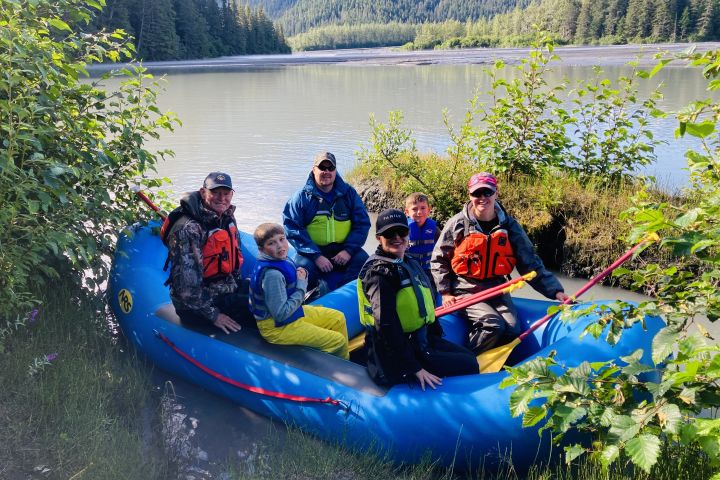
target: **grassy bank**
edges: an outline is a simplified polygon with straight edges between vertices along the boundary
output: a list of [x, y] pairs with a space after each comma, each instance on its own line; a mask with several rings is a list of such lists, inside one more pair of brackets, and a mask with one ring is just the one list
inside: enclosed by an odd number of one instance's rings
[[561, 465], [532, 467], [528, 472], [517, 472], [512, 464], [504, 463], [497, 469], [486, 469], [481, 466], [473, 472], [458, 472], [450, 468], [439, 468], [428, 460], [417, 465], [407, 466], [398, 466], [374, 455], [360, 455], [351, 453], [347, 450], [324, 443], [295, 430], [290, 430], [287, 435], [270, 437], [252, 462], [227, 464], [230, 477], [235, 479], [329, 479], [362, 480], [390, 479], [405, 480], [556, 480], [627, 480], [636, 479], [675, 480], [679, 479], [696, 480], [709, 478], [712, 472], [707, 457], [692, 449], [673, 449], [663, 452], [662, 459], [648, 475], [627, 465], [617, 465], [607, 471], [584, 460], [571, 466]]
[[36, 316], [2, 338], [0, 382], [3, 386], [0, 396], [0, 416], [2, 423], [0, 446], [0, 478], [15, 479], [37, 478], [118, 479], [172, 478], [172, 466], [168, 464], [150, 432], [156, 431], [158, 406], [149, 401], [151, 389], [146, 368], [120, 345], [110, 329], [102, 307], [91, 300], [79, 301], [75, 291], [57, 284], [52, 290], [40, 295], [43, 301]]

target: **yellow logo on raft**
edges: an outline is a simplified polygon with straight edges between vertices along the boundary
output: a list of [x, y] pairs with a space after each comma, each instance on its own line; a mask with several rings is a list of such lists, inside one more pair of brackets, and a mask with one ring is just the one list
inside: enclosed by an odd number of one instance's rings
[[130, 293], [127, 289], [122, 289], [118, 294], [118, 299], [119, 305], [121, 309], [125, 314], [129, 313], [132, 309], [133, 303], [132, 295]]

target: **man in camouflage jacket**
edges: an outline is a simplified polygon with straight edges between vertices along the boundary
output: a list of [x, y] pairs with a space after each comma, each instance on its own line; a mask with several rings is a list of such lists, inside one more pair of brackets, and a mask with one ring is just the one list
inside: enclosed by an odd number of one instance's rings
[[[241, 330], [240, 322], [251, 317], [248, 306], [247, 282], [242, 280], [240, 267], [242, 263], [239, 234], [234, 219], [235, 206], [231, 205], [233, 191], [230, 176], [220, 172], [214, 172], [208, 175], [199, 191], [188, 193], [180, 200], [180, 206], [169, 215], [168, 221], [163, 227], [163, 236], [169, 249], [170, 273], [170, 294], [177, 313], [183, 323], [192, 326], [206, 326], [211, 324], [229, 334]], [[224, 239], [234, 239], [235, 243], [230, 243], [229, 254], [222, 256], [228, 265], [229, 272], [208, 272], [217, 264], [208, 258], [208, 241], [213, 232], [220, 232]]]

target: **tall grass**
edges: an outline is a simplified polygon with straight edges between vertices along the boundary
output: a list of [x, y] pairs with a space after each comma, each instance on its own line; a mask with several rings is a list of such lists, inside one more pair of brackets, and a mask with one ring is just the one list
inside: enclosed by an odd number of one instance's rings
[[509, 463], [501, 463], [499, 469], [487, 469], [482, 465], [473, 471], [461, 472], [436, 466], [428, 459], [416, 465], [395, 465], [386, 458], [370, 453], [353, 453], [341, 447], [327, 444], [291, 428], [285, 433], [276, 432], [270, 434], [267, 441], [250, 461], [228, 463], [225, 470], [231, 479], [243, 479], [271, 480], [280, 479], [325, 479], [370, 480], [388, 479], [405, 480], [598, 480], [623, 480], [642, 479], [665, 480], [697, 480], [710, 478], [713, 470], [706, 456], [697, 451], [666, 447], [660, 461], [648, 475], [625, 464], [616, 465], [608, 471], [586, 460], [569, 466], [561, 464], [550, 466], [545, 465], [532, 467], [526, 472], [519, 472]]
[[0, 478], [35, 478], [36, 474], [46, 478], [121, 479], [166, 478], [172, 471], [150, 432], [157, 417], [156, 408], [149, 400], [151, 389], [146, 369], [133, 355], [123, 350], [111, 333], [106, 317], [98, 302], [90, 299], [78, 300], [76, 292], [57, 284], [55, 289], [40, 294], [43, 302], [35, 319], [5, 338], [0, 356], [0, 419]]

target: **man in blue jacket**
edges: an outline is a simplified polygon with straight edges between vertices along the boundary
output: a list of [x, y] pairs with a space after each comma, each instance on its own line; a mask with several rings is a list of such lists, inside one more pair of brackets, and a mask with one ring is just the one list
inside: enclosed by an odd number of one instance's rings
[[368, 255], [363, 249], [370, 227], [370, 220], [366, 209], [355, 189], [346, 183], [337, 172], [335, 156], [329, 152], [322, 152], [315, 156], [313, 166], [305, 186], [293, 195], [287, 203], [283, 212], [283, 222], [287, 238], [297, 252], [295, 261], [298, 266], [307, 269], [310, 290], [316, 287], [315, 295], [322, 295], [356, 278]]

